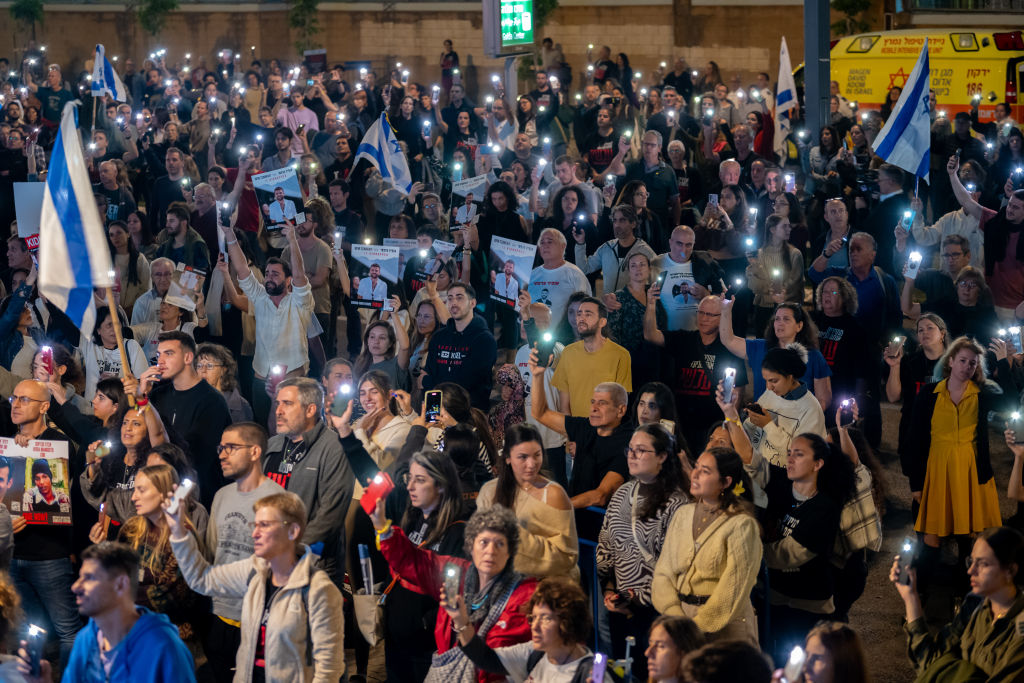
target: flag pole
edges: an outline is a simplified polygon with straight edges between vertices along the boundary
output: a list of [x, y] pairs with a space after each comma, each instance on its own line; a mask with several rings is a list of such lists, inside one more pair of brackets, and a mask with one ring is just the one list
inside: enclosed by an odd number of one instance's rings
[[124, 343], [118, 312], [118, 307], [115, 302], [112, 286], [105, 287], [107, 303], [110, 311], [110, 316], [116, 339], [122, 366], [122, 378], [134, 379], [128, 360]]
[[95, 93], [92, 96], [92, 111], [91, 132], [95, 132], [96, 124], [96, 119], [97, 99]]

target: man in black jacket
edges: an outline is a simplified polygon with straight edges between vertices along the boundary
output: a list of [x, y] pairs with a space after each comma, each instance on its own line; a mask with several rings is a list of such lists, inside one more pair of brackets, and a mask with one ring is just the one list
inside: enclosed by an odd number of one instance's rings
[[883, 164], [878, 170], [879, 201], [868, 214], [862, 208], [858, 210], [859, 217], [863, 220], [858, 227], [862, 230], [871, 234], [877, 240], [878, 250], [876, 264], [886, 272], [895, 277], [899, 275], [902, 264], [893, 263], [896, 244], [895, 228], [901, 221], [905, 211], [910, 210], [909, 199], [903, 188], [904, 172], [899, 168], [891, 164]]
[[469, 392], [473, 406], [486, 412], [490, 406], [489, 398], [492, 386], [492, 368], [496, 361], [497, 353], [496, 341], [483, 319], [473, 314], [477, 303], [475, 290], [468, 284], [459, 282], [449, 286], [447, 306], [451, 317], [446, 324], [431, 336], [422, 384], [425, 391], [442, 382], [453, 382], [463, 387]]

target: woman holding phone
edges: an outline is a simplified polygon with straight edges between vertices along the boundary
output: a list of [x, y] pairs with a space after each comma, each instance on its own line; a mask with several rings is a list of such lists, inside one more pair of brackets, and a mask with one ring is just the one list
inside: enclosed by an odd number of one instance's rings
[[468, 605], [465, 618], [456, 622], [447, 610], [439, 610], [434, 630], [436, 650], [426, 681], [430, 683], [471, 682], [485, 683], [503, 681], [503, 676], [477, 669], [457, 643], [468, 628], [489, 647], [496, 648], [526, 642], [530, 637], [530, 626], [523, 612], [537, 586], [536, 579], [525, 577], [514, 570], [513, 566], [519, 543], [519, 524], [512, 510], [499, 506], [475, 512], [466, 524], [464, 550], [471, 560], [438, 553], [416, 545], [386, 517], [384, 500], [380, 500], [371, 516], [380, 548], [393, 574], [401, 578], [409, 588], [424, 595], [442, 600], [442, 589], [447, 586], [447, 591], [458, 599], [453, 606]]
[[[930, 681], [1020, 681], [1024, 675], [1024, 656], [1019, 629], [1024, 608], [1024, 594], [1021, 589], [1024, 560], [1024, 538], [1021, 533], [1008, 527], [995, 527], [983, 531], [978, 537], [966, 562], [967, 574], [971, 589], [953, 620], [936, 635], [929, 629], [917, 587], [917, 571], [904, 566], [898, 555], [889, 575], [904, 603], [906, 611], [905, 629], [908, 636], [908, 653], [919, 680]], [[903, 578], [903, 571], [909, 572], [909, 577]]]
[[[651, 603], [651, 582], [656, 561], [661, 553], [669, 523], [677, 509], [688, 501], [689, 481], [683, 473], [675, 441], [670, 431], [662, 424], [649, 424], [638, 427], [633, 433], [627, 451], [630, 480], [618, 488], [610, 499], [599, 536], [596, 554], [598, 578], [603, 586], [603, 600], [609, 614], [613, 653], [617, 658], [625, 655], [623, 646], [628, 635], [636, 638], [638, 649], [645, 650], [647, 633], [658, 613]], [[641, 658], [635, 657], [633, 665], [633, 675], [642, 678], [647, 668]]]
[[[549, 577], [540, 582], [525, 607], [532, 637], [531, 641], [497, 648], [490, 646], [478, 636], [471, 622], [465, 600], [460, 594], [448, 599], [442, 587], [442, 603], [457, 633], [460, 650], [482, 671], [501, 675], [514, 682], [570, 680], [575, 681], [594, 680], [597, 667], [606, 668], [607, 656], [601, 655], [603, 663], [599, 665], [596, 657], [585, 644], [590, 637], [592, 621], [587, 597], [576, 581], [562, 577]], [[600, 683], [613, 681], [606, 672], [598, 677]]]

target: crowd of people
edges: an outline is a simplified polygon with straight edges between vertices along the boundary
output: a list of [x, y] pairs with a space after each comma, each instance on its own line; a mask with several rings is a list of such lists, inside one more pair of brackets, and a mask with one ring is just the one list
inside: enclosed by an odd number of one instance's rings
[[[830, 122], [812, 137], [799, 120], [786, 140], [776, 140], [770, 77], [726, 80], [715, 62], [693, 69], [681, 58], [642, 78], [625, 55], [600, 46], [577, 73], [546, 37], [526, 92], [495, 74], [470, 101], [453, 44], [445, 40], [436, 87], [401, 68], [317, 69], [221, 52], [119, 62], [129, 102], [89, 101], [88, 75], [69, 73], [32, 42], [14, 64], [0, 58], [0, 224], [7, 233], [7, 264], [0, 272], [0, 427], [5, 453], [0, 462], [0, 634], [14, 643], [0, 665], [6, 681], [135, 681], [562, 681], [612, 680], [861, 682], [870, 680], [868, 657], [849, 618], [882, 543], [883, 462], [898, 461], [910, 486], [913, 528], [891, 570], [892, 596], [905, 602], [909, 657], [921, 680], [1015, 680], [1024, 675], [1024, 518], [1001, 516], [999, 496], [1024, 502], [1022, 422], [1024, 283], [1024, 137], [1005, 103], [986, 121], [976, 108], [948, 120], [932, 99], [932, 169], [927, 184], [873, 154], [871, 145], [901, 94], [896, 87], [880, 111], [858, 108], [832, 83]], [[95, 329], [84, 332], [38, 291], [36, 258], [17, 228], [13, 183], [44, 180], [63, 106], [79, 96], [82, 145], [116, 275], [112, 301], [97, 288]], [[357, 150], [384, 113], [414, 182], [408, 193]], [[358, 283], [354, 246], [415, 240], [416, 248], [373, 307], [384, 270], [376, 263]], [[257, 176], [293, 166], [303, 195], [289, 213], [282, 195], [261, 206]], [[514, 281], [515, 264], [493, 256], [496, 237], [537, 246], [529, 282]], [[925, 615], [950, 575], [959, 601], [938, 636]], [[882, 449], [883, 402], [901, 404], [894, 453]], [[996, 475], [991, 438], [1004, 440], [1016, 459], [1008, 481]], [[483, 190], [460, 195], [460, 179], [473, 177]]]

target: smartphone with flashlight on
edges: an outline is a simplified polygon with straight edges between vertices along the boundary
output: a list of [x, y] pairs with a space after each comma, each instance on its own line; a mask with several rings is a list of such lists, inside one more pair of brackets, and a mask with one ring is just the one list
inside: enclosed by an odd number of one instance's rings
[[783, 669], [782, 681], [785, 683], [795, 683], [800, 679], [806, 660], [806, 653], [802, 647], [798, 645], [793, 648]]
[[888, 345], [887, 348], [886, 355], [890, 357], [896, 357], [902, 349], [906, 341], [906, 337], [902, 335], [896, 335]]
[[449, 562], [445, 564], [443, 571], [443, 585], [446, 595], [447, 602], [450, 607], [455, 606], [455, 601], [460, 592], [462, 580], [462, 567], [454, 562]]
[[1014, 431], [1014, 444], [1020, 444], [1024, 443], [1024, 429], [1022, 429], [1021, 418], [1021, 413], [1017, 411], [1012, 412], [1009, 420], [1005, 424], [1006, 429]]
[[905, 277], [914, 280], [918, 275], [922, 261], [922, 257], [921, 253], [917, 251], [912, 251], [909, 256], [905, 273]]
[[353, 398], [351, 385], [347, 383], [342, 383], [334, 394], [330, 407], [331, 414], [338, 417], [342, 416], [347, 408], [349, 401]]
[[916, 555], [917, 541], [916, 537], [912, 536], [906, 536], [903, 540], [900, 547], [897, 582], [908, 587], [911, 584], [910, 571], [913, 561]]
[[424, 399], [425, 403], [425, 418], [428, 423], [435, 421], [439, 419], [442, 405], [442, 393], [439, 389], [426, 392]]
[[846, 399], [841, 402], [840, 411], [840, 427], [846, 427], [854, 423], [854, 409], [855, 399]]
[[539, 339], [535, 342], [538, 358], [538, 364], [543, 367], [550, 367], [553, 357], [555, 340], [553, 336], [550, 332], [544, 332]]
[[395, 485], [390, 476], [386, 472], [380, 471], [371, 480], [369, 485], [365, 489], [363, 495], [360, 500], [361, 505], [368, 515], [374, 511], [379, 500], [387, 497], [394, 490]]
[[723, 400], [727, 403], [732, 403], [735, 388], [736, 370], [735, 368], [726, 368], [724, 371], [724, 376], [722, 382], [723, 392], [722, 390]]

